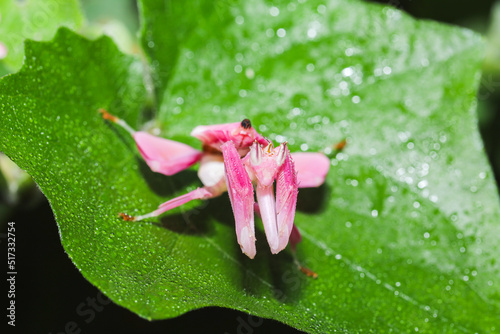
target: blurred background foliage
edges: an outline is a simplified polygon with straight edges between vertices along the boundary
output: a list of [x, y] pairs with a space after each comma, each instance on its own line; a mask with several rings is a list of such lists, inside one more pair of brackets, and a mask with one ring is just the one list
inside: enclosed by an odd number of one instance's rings
[[[216, 308], [209, 308], [191, 312], [175, 319], [151, 322], [141, 319], [134, 314], [113, 304], [99, 304], [94, 308], [89, 306], [100, 292], [82, 277], [65, 254], [60, 242], [56, 225], [49, 205], [29, 176], [20, 170], [5, 156], [0, 155], [0, 221], [2, 226], [1, 243], [5, 248], [6, 222], [12, 221], [16, 222], [18, 272], [23, 274], [18, 276], [16, 302], [18, 306], [17, 330], [21, 333], [68, 333], [68, 323], [76, 323], [75, 333], [98, 333], [112, 331], [123, 333], [153, 333], [202, 332], [225, 333], [248, 332], [241, 323], [248, 322], [248, 315], [235, 311]], [[480, 33], [485, 37], [487, 48], [483, 66], [483, 75], [478, 96], [478, 125], [498, 184], [500, 180], [500, 1], [486, 0], [468, 1], [464, 0], [443, 0], [439, 1], [425, 0], [379, 0], [373, 1], [392, 6], [409, 13], [417, 18], [434, 20], [468, 28]], [[81, 7], [86, 20], [79, 32], [91, 39], [103, 34], [111, 36], [123, 52], [141, 54], [138, 38], [139, 23], [137, 3], [133, 0], [81, 0]], [[281, 332], [293, 333], [299, 331], [271, 320], [266, 320], [252, 333]], [[2, 53], [0, 48], [0, 76], [18, 70], [1, 61]], [[83, 303], [86, 310], [94, 309], [86, 317], [79, 316], [75, 311]], [[30, 0], [17, 0], [22, 4]]]

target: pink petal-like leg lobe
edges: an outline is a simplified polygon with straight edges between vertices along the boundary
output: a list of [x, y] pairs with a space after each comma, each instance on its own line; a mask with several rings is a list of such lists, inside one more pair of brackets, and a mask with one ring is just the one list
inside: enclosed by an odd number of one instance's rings
[[253, 186], [246, 170], [241, 160], [240, 155], [232, 141], [228, 141], [221, 146], [224, 160], [226, 184], [235, 220], [236, 231], [238, 242], [243, 252], [250, 258], [254, 258], [256, 253], [255, 242], [254, 217], [254, 201]]
[[103, 118], [119, 125], [125, 129], [133, 137], [140, 152], [143, 158], [152, 170], [167, 175], [172, 175], [189, 167], [201, 159], [203, 153], [187, 145], [174, 141], [158, 137], [145, 132], [136, 131], [123, 120], [111, 114], [104, 109], [98, 109]]
[[273, 184], [266, 186], [262, 186], [258, 184], [256, 190], [257, 200], [259, 205], [260, 213], [268, 243], [273, 254], [277, 254], [281, 249], [279, 249], [279, 241], [277, 225], [276, 214], [276, 207]]
[[295, 165], [295, 170], [297, 171], [298, 187], [301, 188], [318, 187], [323, 184], [330, 167], [330, 160], [323, 153], [301, 152], [291, 154]]
[[172, 209], [180, 206], [190, 201], [197, 199], [208, 199], [216, 196], [206, 189], [204, 188], [198, 188], [188, 193], [172, 199], [159, 205], [158, 209], [150, 213], [136, 217], [132, 220], [139, 221], [148, 218], [159, 216], [161, 214]]
[[297, 200], [298, 190], [297, 174], [295, 173], [294, 162], [287, 147], [285, 145], [286, 155], [285, 160], [277, 176], [276, 183], [276, 200], [277, 222], [279, 242], [278, 251], [280, 251], [285, 248], [288, 243], [294, 224], [294, 220]]
[[140, 152], [142, 156], [148, 165], [153, 171], [167, 175], [173, 175], [189, 167], [201, 159], [202, 153], [188, 145], [174, 141], [154, 136], [148, 133], [139, 131], [134, 133], [133, 136]]

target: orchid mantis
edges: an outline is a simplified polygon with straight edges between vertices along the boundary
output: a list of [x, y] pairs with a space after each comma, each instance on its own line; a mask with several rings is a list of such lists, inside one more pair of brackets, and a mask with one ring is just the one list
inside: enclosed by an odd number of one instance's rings
[[[172, 175], [199, 162], [198, 176], [204, 186], [161, 204], [155, 211], [134, 217], [121, 213], [123, 220], [138, 221], [157, 216], [165, 212], [195, 199], [210, 199], [228, 191], [235, 220], [237, 239], [242, 251], [250, 258], [254, 258], [256, 254], [255, 241], [254, 213], [256, 212], [262, 219], [267, 240], [273, 254], [279, 253], [290, 242], [292, 249], [302, 239], [294, 223], [298, 188], [317, 187], [324, 183], [330, 164], [329, 160], [323, 153], [290, 153], [287, 144], [283, 143], [276, 147], [253, 128], [250, 121], [246, 119], [239, 123], [233, 123], [195, 127], [190, 134], [202, 141], [203, 151], [199, 151], [185, 144], [154, 136], [148, 133], [134, 130], [122, 120], [101, 109], [103, 118], [120, 125], [132, 135], [141, 155], [152, 170], [167, 175]], [[256, 193], [257, 203], [255, 203], [254, 188]]]

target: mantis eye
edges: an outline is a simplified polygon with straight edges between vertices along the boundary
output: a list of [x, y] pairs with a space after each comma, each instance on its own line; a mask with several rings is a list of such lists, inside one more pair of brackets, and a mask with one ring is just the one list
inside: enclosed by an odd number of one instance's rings
[[251, 128], [252, 127], [251, 122], [249, 119], [245, 119], [241, 122], [241, 126], [245, 129], [247, 130]]

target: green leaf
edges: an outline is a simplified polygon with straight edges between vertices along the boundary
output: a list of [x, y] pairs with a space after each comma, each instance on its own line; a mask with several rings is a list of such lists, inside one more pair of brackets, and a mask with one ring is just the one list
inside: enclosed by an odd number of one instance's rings
[[220, 2], [213, 2], [201, 0], [194, 0], [190, 1], [139, 1], [139, 5], [142, 20], [141, 37], [142, 46], [151, 61], [151, 68], [152, 78], [155, 85], [155, 90], [158, 96], [158, 102], [161, 103], [163, 93], [173, 73], [176, 61], [179, 56], [180, 45], [184, 39], [188, 37], [194, 29], [207, 27], [209, 31], [213, 28], [206, 25], [205, 17], [212, 14], [215, 8]]
[[316, 281], [298, 271], [288, 250], [272, 257], [259, 226], [256, 257], [253, 261], [241, 254], [234, 231], [234, 223], [227, 195], [210, 201], [193, 203], [146, 223], [123, 222], [116, 217], [118, 212], [141, 214], [154, 210], [159, 203], [200, 185], [192, 170], [168, 178], [149, 172], [126, 132], [103, 121], [95, 110], [103, 106], [136, 127], [145, 122], [138, 117], [146, 102], [139, 61], [119, 53], [107, 37], [91, 43], [63, 29], [51, 43], [27, 43], [27, 62], [20, 73], [0, 79], [0, 132], [9, 134], [1, 140], [0, 149], [31, 174], [53, 206], [64, 247], [82, 274], [115, 302], [148, 319], [169, 318], [206, 305], [229, 307], [280, 321], [309, 332], [357, 331], [390, 332], [492, 332], [498, 324], [500, 309], [499, 263], [500, 206], [497, 190], [478, 135], [475, 114], [475, 97], [483, 48], [482, 39], [468, 31], [413, 19], [396, 10], [355, 1], [245, 2], [171, 2], [142, 0], [143, 31], [159, 97], [158, 117], [164, 136], [200, 146], [188, 133], [196, 125], [238, 121], [248, 116], [256, 128], [273, 140], [288, 140], [292, 151], [330, 150], [335, 143], [347, 137], [347, 147], [334, 157], [325, 187], [300, 190], [296, 222], [305, 239], [298, 246], [298, 259], [320, 275]]
[[75, 29], [81, 26], [83, 20], [78, 0], [31, 0], [27, 1], [11, 0], [2, 0], [0, 3], [0, 43], [6, 46], [8, 52], [6, 57], [0, 60], [0, 75], [5, 74], [6, 70], [1, 67], [7, 67], [13, 71], [17, 71], [23, 63], [23, 40], [28, 39], [43, 40], [51, 38], [60, 26], [64, 26]]

